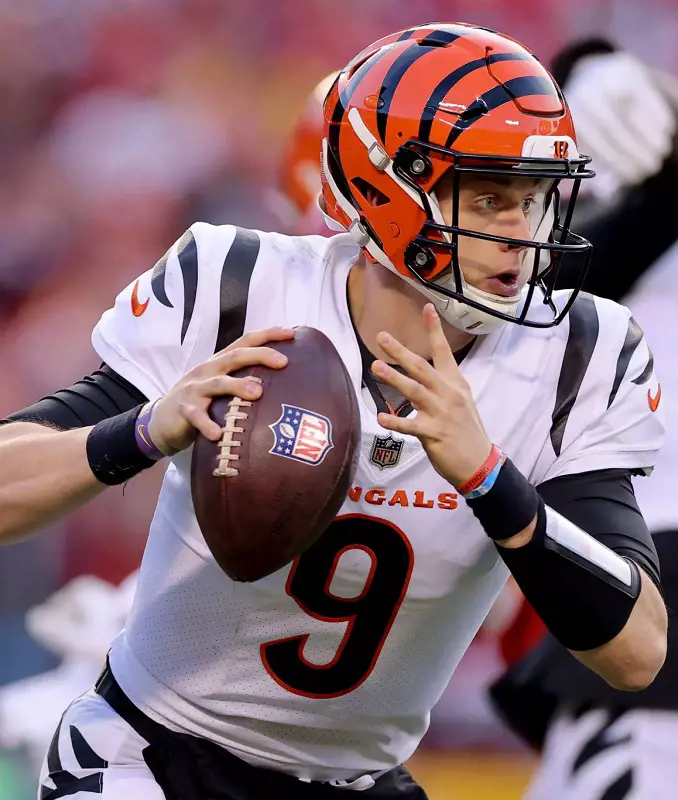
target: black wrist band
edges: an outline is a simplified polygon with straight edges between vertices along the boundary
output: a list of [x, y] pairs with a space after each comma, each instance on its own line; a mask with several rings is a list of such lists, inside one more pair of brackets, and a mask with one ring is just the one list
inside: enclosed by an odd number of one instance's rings
[[486, 494], [478, 498], [465, 500], [483, 527], [487, 535], [494, 540], [508, 539], [524, 530], [533, 522], [539, 506], [539, 497], [536, 490], [519, 471], [507, 457], [493, 486]]
[[105, 485], [120, 485], [135, 475], [157, 463], [141, 453], [136, 442], [135, 430], [137, 417], [144, 405], [140, 405], [128, 411], [99, 422], [89, 433], [86, 443], [86, 449], [89, 465], [96, 479]]

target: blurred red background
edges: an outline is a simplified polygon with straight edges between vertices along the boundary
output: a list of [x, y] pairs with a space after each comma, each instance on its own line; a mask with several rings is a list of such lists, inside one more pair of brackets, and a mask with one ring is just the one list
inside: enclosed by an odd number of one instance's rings
[[[678, 74], [678, 2], [674, 0], [567, 0], [419, 0], [415, 3], [392, 0], [291, 0], [284, 2], [249, 0], [0, 0], [0, 416], [79, 378], [98, 365], [88, 338], [100, 314], [131, 279], [150, 267], [192, 221], [227, 222], [266, 230], [281, 226], [266, 192], [274, 185], [285, 138], [316, 82], [376, 38], [391, 31], [432, 20], [472, 22], [496, 28], [522, 41], [547, 63], [559, 47], [583, 35], [608, 35], [650, 63]], [[24, 611], [76, 575], [88, 572], [117, 583], [137, 566], [162, 475], [155, 471], [135, 479], [124, 491], [110, 491], [33, 542], [3, 549], [0, 560], [0, 683], [40, 670], [49, 660], [29, 644], [20, 627]]]

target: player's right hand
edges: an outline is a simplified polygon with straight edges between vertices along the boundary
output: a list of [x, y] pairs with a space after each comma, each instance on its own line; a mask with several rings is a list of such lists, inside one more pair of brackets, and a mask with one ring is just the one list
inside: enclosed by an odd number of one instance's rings
[[233, 395], [245, 400], [253, 401], [260, 397], [262, 388], [256, 379], [232, 377], [231, 373], [248, 366], [261, 365], [274, 369], [284, 368], [288, 358], [265, 344], [294, 338], [294, 331], [288, 328], [274, 327], [245, 334], [233, 343], [190, 371], [162, 398], [155, 404], [148, 429], [152, 441], [161, 452], [170, 455], [185, 449], [190, 446], [199, 432], [212, 441], [218, 441], [222, 435], [222, 428], [209, 418], [208, 407], [215, 396]]

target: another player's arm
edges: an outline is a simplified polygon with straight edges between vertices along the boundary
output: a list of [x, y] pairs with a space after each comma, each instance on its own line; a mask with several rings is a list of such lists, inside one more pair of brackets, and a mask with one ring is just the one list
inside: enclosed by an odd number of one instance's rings
[[[137, 421], [141, 412], [148, 408], [145, 397], [113, 371], [105, 369], [73, 386], [9, 416], [0, 430], [0, 545], [27, 536], [82, 505], [109, 485], [120, 484], [153, 465], [157, 459], [140, 450], [136, 434]], [[272, 328], [247, 334], [183, 376], [167, 394], [155, 403], [147, 425], [151, 441], [158, 454], [172, 454], [189, 447], [198, 432], [215, 441], [223, 434], [221, 428], [209, 418], [207, 411], [212, 398], [219, 395], [234, 395], [253, 401], [261, 395], [261, 386], [249, 379], [232, 377], [230, 373], [247, 366], [259, 364], [274, 368], [285, 367], [286, 357], [263, 344], [293, 338], [291, 329]]]
[[[545, 503], [537, 491], [518, 470], [488, 439], [468, 386], [460, 372], [432, 304], [424, 308], [424, 321], [430, 336], [433, 366], [384, 332], [379, 334], [378, 343], [391, 359], [408, 371], [405, 376], [382, 361], [374, 361], [373, 370], [378, 377], [400, 391], [419, 412], [413, 419], [379, 414], [380, 424], [389, 429], [419, 437], [434, 468], [460, 492], [496, 547], [529, 601], [559, 641], [615, 688], [638, 691], [649, 684], [662, 666], [666, 651], [666, 612], [659, 592], [632, 556], [617, 553], [591, 536], [597, 532], [571, 522]], [[617, 525], [605, 532], [622, 534], [626, 531]], [[604, 513], [611, 512], [614, 497]]]

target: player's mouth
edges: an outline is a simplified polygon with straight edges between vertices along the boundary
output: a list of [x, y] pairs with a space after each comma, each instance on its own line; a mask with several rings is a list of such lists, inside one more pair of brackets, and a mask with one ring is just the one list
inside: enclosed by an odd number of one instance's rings
[[486, 290], [490, 293], [504, 297], [513, 297], [519, 293], [521, 288], [520, 273], [518, 270], [508, 270], [486, 279]]

